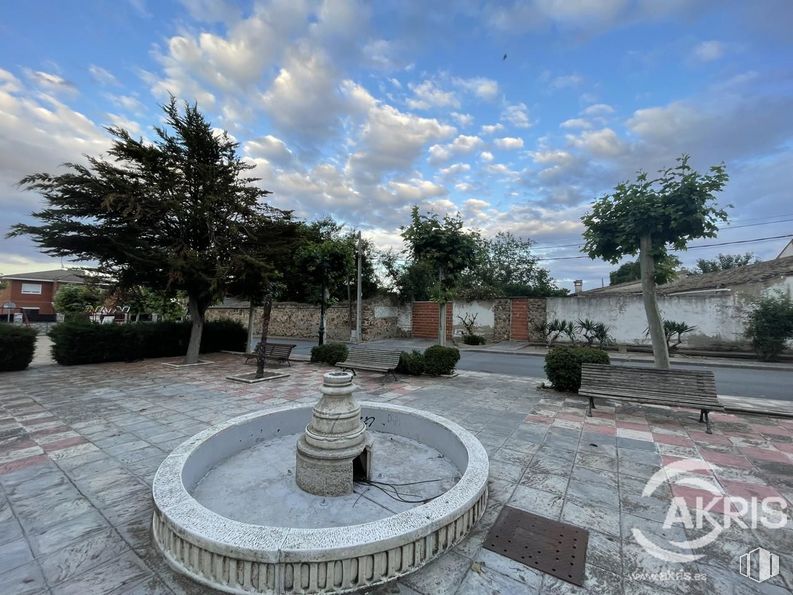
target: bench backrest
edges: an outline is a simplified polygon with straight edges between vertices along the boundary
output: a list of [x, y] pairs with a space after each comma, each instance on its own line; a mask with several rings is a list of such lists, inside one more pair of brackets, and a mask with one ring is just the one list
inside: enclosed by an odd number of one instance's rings
[[638, 401], [696, 406], [708, 406], [714, 409], [722, 409], [718, 401], [714, 376], [711, 371], [679, 370], [667, 370], [645, 367], [616, 366], [597, 364], [583, 364], [581, 388], [578, 394], [629, 399]]
[[401, 352], [392, 350], [361, 348], [350, 348], [347, 357], [342, 364], [351, 366], [358, 365], [362, 365], [381, 368], [385, 370], [392, 370], [396, 368], [399, 363]]
[[283, 357], [288, 358], [292, 350], [296, 345], [292, 344], [267, 343], [265, 347], [265, 357]]

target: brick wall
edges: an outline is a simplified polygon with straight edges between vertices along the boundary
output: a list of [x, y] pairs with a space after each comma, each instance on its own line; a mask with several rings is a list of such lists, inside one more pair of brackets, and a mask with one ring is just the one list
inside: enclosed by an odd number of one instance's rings
[[[412, 308], [412, 336], [415, 338], [427, 338], [434, 339], [438, 337], [439, 317], [439, 304], [435, 302], [414, 302]], [[452, 339], [453, 321], [453, 303], [448, 303], [446, 311], [446, 323], [447, 339]]]
[[511, 301], [512, 304], [510, 330], [510, 336], [511, 340], [522, 341], [528, 340], [529, 336], [528, 329], [529, 329], [528, 320], [528, 298], [513, 298]]

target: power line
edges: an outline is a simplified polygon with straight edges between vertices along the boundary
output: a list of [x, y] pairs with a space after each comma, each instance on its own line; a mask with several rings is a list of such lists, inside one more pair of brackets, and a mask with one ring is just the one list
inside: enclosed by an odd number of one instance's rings
[[[719, 231], [724, 231], [732, 229], [738, 229], [742, 228], [776, 224], [788, 222], [793, 222], [793, 214], [788, 215], [779, 215], [774, 217], [786, 217], [790, 216], [792, 218], [779, 220], [737, 225], [730, 225], [722, 227]], [[580, 247], [583, 242], [577, 242], [579, 243], [565, 244], [534, 244], [531, 249], [538, 250], [553, 248]], [[748, 218], [747, 220], [752, 220], [752, 218]], [[753, 218], [757, 220], [762, 218]]]
[[[688, 247], [687, 250], [698, 249], [730, 245], [754, 243], [769, 241], [783, 238], [786, 239], [791, 237], [791, 234], [785, 234], [783, 235], [743, 240], [697, 245]], [[584, 259], [591, 258], [586, 255], [581, 255], [579, 256], [549, 257], [545, 258], [538, 258], [537, 261], [554, 261], [561, 260]], [[682, 252], [679, 250], [674, 250], [671, 252]]]

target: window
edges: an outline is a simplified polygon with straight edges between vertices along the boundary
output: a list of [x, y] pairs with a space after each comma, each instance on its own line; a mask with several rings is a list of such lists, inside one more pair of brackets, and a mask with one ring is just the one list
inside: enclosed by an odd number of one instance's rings
[[42, 285], [39, 283], [22, 283], [21, 288], [21, 294], [30, 294], [41, 295], [42, 291]]

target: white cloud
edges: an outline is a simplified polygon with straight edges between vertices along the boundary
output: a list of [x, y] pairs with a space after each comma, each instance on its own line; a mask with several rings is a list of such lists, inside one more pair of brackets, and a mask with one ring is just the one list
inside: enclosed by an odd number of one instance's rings
[[479, 136], [465, 135], [460, 134], [451, 143], [444, 145], [433, 145], [429, 150], [429, 163], [434, 164], [444, 162], [454, 156], [470, 153], [483, 145], [482, 139]]
[[573, 74], [557, 76], [550, 80], [549, 87], [556, 89], [575, 88], [582, 84], [585, 81], [581, 75], [573, 73]]
[[497, 123], [498, 124], [486, 125], [481, 126], [481, 134], [490, 135], [504, 130], [503, 124]]
[[248, 141], [243, 145], [244, 152], [249, 156], [253, 158], [263, 158], [276, 163], [288, 163], [293, 159], [294, 155], [289, 149], [284, 141], [272, 135], [267, 135]]
[[488, 151], [484, 151], [480, 153], [480, 159], [484, 162], [488, 163], [493, 161], [494, 157], [492, 153]]
[[443, 196], [447, 194], [446, 189], [442, 186], [427, 180], [413, 179], [407, 182], [402, 182], [390, 181], [387, 186], [393, 193], [397, 199], [403, 202], [414, 203], [422, 201], [432, 197]]
[[495, 100], [499, 94], [499, 88], [498, 83], [494, 80], [482, 77], [474, 77], [476, 78], [462, 79], [458, 78], [454, 79], [455, 84], [482, 100], [489, 101]]
[[503, 111], [501, 117], [502, 121], [508, 122], [514, 126], [520, 128], [526, 128], [531, 127], [532, 123], [529, 117], [527, 106], [523, 103], [507, 106]]
[[588, 120], [581, 118], [574, 118], [563, 121], [559, 126], [566, 129], [574, 129], [578, 128], [583, 129], [588, 129], [592, 127], [592, 124]]
[[439, 170], [440, 174], [447, 177], [458, 175], [470, 171], [471, 167], [468, 163], [456, 163], [444, 168]]
[[460, 127], [468, 127], [474, 123], [474, 117], [470, 114], [466, 113], [452, 112], [450, 115]]
[[505, 137], [497, 139], [493, 141], [495, 146], [500, 149], [505, 150], [513, 150], [521, 148], [524, 146], [524, 142], [522, 138], [516, 137]]
[[109, 71], [101, 67], [92, 64], [89, 68], [89, 72], [92, 78], [98, 83], [105, 86], [117, 86], [120, 84], [116, 77]]
[[136, 122], [118, 114], [108, 113], [107, 115], [112, 125], [123, 129], [129, 132], [133, 135], [140, 135], [141, 131], [140, 125]]
[[589, 116], [606, 116], [614, 113], [614, 108], [607, 104], [602, 103], [598, 103], [589, 106], [582, 111], [583, 114]]
[[566, 137], [568, 141], [572, 146], [583, 149], [596, 156], [601, 157], [613, 157], [621, 154], [625, 150], [624, 143], [620, 140], [615, 131], [609, 128], [603, 128], [603, 129], [591, 131], [587, 130], [583, 131], [578, 136], [570, 135]]
[[460, 102], [453, 92], [440, 89], [433, 81], [426, 80], [418, 84], [408, 84], [409, 88], [413, 91], [414, 97], [408, 99], [407, 104], [409, 108], [414, 109], [426, 110], [437, 107], [456, 108], [460, 106]]
[[701, 42], [694, 47], [691, 55], [694, 60], [702, 63], [711, 62], [722, 58], [725, 54], [727, 49], [725, 44], [721, 42], [713, 40]]
[[42, 71], [36, 71], [26, 68], [23, 70], [26, 76], [40, 88], [53, 93], [61, 93], [74, 94], [78, 91], [73, 84], [59, 75]]

